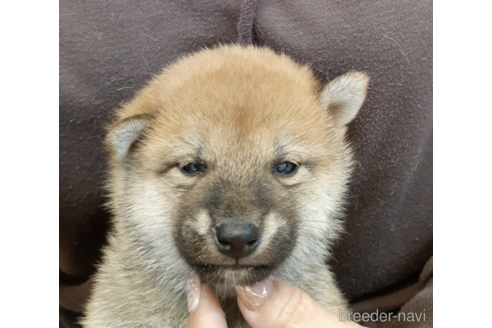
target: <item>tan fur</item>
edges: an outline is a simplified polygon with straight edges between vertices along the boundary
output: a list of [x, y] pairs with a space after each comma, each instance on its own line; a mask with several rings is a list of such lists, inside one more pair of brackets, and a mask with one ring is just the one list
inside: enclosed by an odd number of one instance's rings
[[[364, 73], [349, 73], [322, 87], [309, 69], [269, 50], [252, 47], [224, 46], [210, 50], [204, 50], [180, 60], [155, 78], [128, 103], [118, 110], [115, 124], [110, 127], [106, 143], [111, 154], [109, 188], [114, 224], [104, 256], [95, 279], [95, 287], [82, 324], [87, 328], [122, 327], [185, 327], [187, 318], [186, 281], [191, 268], [181, 256], [173, 238], [176, 212], [194, 200], [186, 192], [200, 188], [200, 183], [219, 174], [221, 179], [237, 187], [237, 207], [254, 218], [260, 215], [254, 208], [249, 209], [248, 183], [260, 178], [280, 195], [291, 195], [296, 203], [292, 205], [300, 215], [295, 246], [287, 259], [271, 274], [302, 289], [328, 309], [346, 311], [346, 302], [337, 288], [332, 274], [324, 263], [329, 255], [329, 247], [341, 232], [340, 214], [352, 165], [351, 152], [345, 140], [346, 125], [355, 116], [365, 97], [368, 79]], [[245, 265], [262, 265], [264, 251], [283, 247], [272, 243], [273, 236], [284, 231], [290, 223], [279, 213], [273, 212], [264, 217], [263, 240], [257, 251], [241, 261]], [[222, 299], [230, 327], [246, 327], [233, 298], [228, 298], [231, 288], [247, 272], [234, 274], [226, 271], [224, 284], [215, 288]], [[179, 227], [182, 231], [205, 236], [211, 228], [212, 217], [201, 209]], [[297, 173], [288, 179], [270, 175], [271, 164], [280, 151], [283, 159], [300, 165]], [[196, 158], [197, 150], [208, 166], [206, 175], [194, 177], [184, 176], [179, 167]], [[228, 258], [218, 253], [211, 241], [196, 255], [213, 264], [228, 265]]]

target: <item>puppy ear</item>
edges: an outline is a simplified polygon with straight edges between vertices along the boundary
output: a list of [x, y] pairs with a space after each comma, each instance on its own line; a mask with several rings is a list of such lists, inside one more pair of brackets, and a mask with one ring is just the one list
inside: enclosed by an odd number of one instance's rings
[[327, 83], [323, 89], [320, 96], [321, 103], [324, 108], [328, 110], [337, 125], [342, 126], [347, 124], [353, 120], [361, 107], [366, 97], [367, 89], [369, 82], [369, 78], [365, 73], [357, 72], [348, 72]]
[[148, 114], [141, 114], [124, 119], [116, 123], [109, 128], [109, 132], [105, 140], [106, 145], [113, 157], [117, 160], [121, 160], [126, 157], [132, 145], [142, 136], [143, 132], [150, 124], [152, 116]]

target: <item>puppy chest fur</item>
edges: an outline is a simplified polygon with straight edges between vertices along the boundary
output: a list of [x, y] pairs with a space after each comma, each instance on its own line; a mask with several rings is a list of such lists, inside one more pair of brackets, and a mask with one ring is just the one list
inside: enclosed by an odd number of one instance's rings
[[309, 69], [269, 50], [252, 47], [224, 46], [210, 50], [204, 50], [177, 61], [156, 77], [128, 103], [117, 111], [115, 123], [109, 127], [106, 143], [110, 156], [110, 173], [108, 186], [114, 226], [95, 280], [95, 286], [83, 323], [84, 327], [185, 327], [187, 318], [186, 283], [188, 274], [193, 270], [216, 291], [223, 304], [230, 327], [247, 326], [237, 309], [234, 285], [249, 285], [272, 275], [300, 288], [330, 310], [345, 309], [346, 305], [325, 262], [331, 245], [341, 230], [340, 218], [346, 186], [352, 167], [351, 151], [345, 140], [346, 125], [355, 117], [365, 98], [369, 78], [363, 73], [349, 72], [322, 86]]

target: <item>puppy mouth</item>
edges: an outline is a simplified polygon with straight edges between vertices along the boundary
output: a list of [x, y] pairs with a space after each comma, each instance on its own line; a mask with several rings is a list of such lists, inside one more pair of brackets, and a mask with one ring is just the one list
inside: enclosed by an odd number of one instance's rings
[[202, 280], [206, 283], [212, 286], [227, 286], [232, 288], [235, 286], [251, 285], [268, 277], [274, 269], [274, 267], [270, 265], [242, 265], [238, 264], [232, 265], [210, 265], [204, 264], [196, 266], [196, 271]]
[[229, 270], [234, 271], [245, 270], [264, 269], [268, 268], [268, 266], [266, 265], [260, 265], [256, 266], [252, 265], [246, 265], [237, 264], [233, 265], [217, 265], [215, 266], [224, 270]]

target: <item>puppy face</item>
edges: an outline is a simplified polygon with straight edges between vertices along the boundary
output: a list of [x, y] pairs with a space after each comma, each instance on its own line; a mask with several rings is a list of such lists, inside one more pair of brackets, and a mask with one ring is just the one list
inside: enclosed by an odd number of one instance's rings
[[106, 142], [112, 155], [110, 187], [113, 209], [116, 215], [116, 229], [145, 249], [151, 263], [168, 262], [170, 257], [176, 256], [197, 272], [202, 279], [225, 294], [230, 293], [235, 285], [249, 285], [273, 273], [290, 258], [301, 265], [310, 261], [323, 261], [327, 244], [334, 238], [339, 227], [337, 219], [351, 166], [351, 156], [344, 139], [345, 125], [353, 119], [365, 99], [368, 77], [361, 73], [348, 73], [322, 87], [308, 69], [265, 49], [233, 47], [222, 47], [214, 50], [206, 50], [177, 62], [157, 77], [130, 102], [120, 110], [117, 122], [111, 127]]

